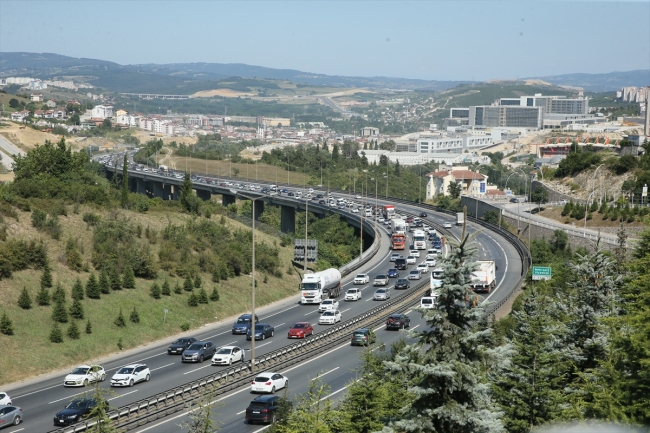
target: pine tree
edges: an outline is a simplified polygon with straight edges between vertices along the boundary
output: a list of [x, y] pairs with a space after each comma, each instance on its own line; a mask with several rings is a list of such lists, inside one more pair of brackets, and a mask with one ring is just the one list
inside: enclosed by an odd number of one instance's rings
[[205, 304], [207, 304], [209, 300], [207, 293], [204, 288], [202, 288], [199, 290], [198, 297], [198, 303]]
[[215, 302], [219, 301], [219, 297], [220, 297], [216, 286], [214, 286], [213, 289], [212, 293], [210, 295], [210, 300]]
[[227, 266], [222, 260], [219, 264], [220, 275], [220, 279], [226, 281], [224, 280], [228, 280], [229, 276], [229, 271]]
[[125, 327], [126, 325], [126, 324], [122, 311], [122, 309], [120, 308], [118, 317], [115, 319], [114, 324], [118, 327]]
[[118, 291], [122, 289], [122, 284], [120, 276], [116, 268], [112, 266], [109, 270], [109, 278], [111, 290], [116, 291]]
[[57, 324], [58, 323], [54, 323], [51, 329], [50, 335], [49, 338], [50, 342], [55, 343], [62, 343], [63, 341], [62, 331], [61, 330]]
[[86, 323], [85, 329], [85, 333], [87, 334], [91, 334], [92, 332], [92, 326], [90, 320], [88, 319]]
[[170, 287], [168, 280], [165, 280], [162, 285], [161, 290], [161, 294], [164, 296], [171, 296], [171, 292]]
[[18, 302], [18, 306], [21, 308], [26, 310], [31, 308], [32, 302], [32, 300], [26, 288], [27, 287], [24, 287], [19, 297]]
[[153, 298], [156, 299], [160, 299], [161, 297], [161, 290], [159, 285], [154, 281], [150, 289], [150, 293]]
[[46, 306], [50, 305], [50, 295], [48, 291], [45, 287], [41, 287], [41, 288], [37, 294], [36, 299], [37, 304], [40, 306]]
[[176, 281], [174, 289], [174, 293], [177, 294], [182, 294], [182, 289], [178, 281]]
[[108, 275], [106, 270], [102, 269], [100, 273], [99, 280], [99, 286], [101, 294], [110, 294], [110, 283]]
[[220, 271], [218, 267], [214, 267], [216, 268], [212, 271], [212, 282], [218, 283], [220, 280]]
[[83, 307], [80, 300], [75, 299], [72, 304], [69, 310], [69, 312], [70, 316], [76, 319], [83, 319], [84, 317], [84, 312]]
[[13, 324], [11, 320], [4, 311], [0, 320], [0, 333], [4, 335], [10, 336], [14, 334], [13, 328]]
[[78, 327], [75, 321], [72, 321], [69, 326], [67, 330], [67, 336], [72, 339], [75, 340], [80, 338], [80, 332]]
[[200, 274], [199, 276], [198, 272], [194, 280], [194, 288], [198, 289], [201, 288], [202, 284], [202, 280]]
[[135, 306], [134, 307], [130, 315], [130, 321], [135, 324], [140, 323], [140, 318]]
[[101, 295], [101, 290], [98, 282], [96, 277], [94, 273], [91, 273], [86, 284], [86, 296], [91, 299], [100, 299]]
[[184, 290], [190, 292], [194, 289], [194, 286], [191, 278], [190, 275], [187, 275], [183, 286]]
[[188, 299], [188, 306], [193, 307], [199, 306], [198, 305], [198, 298], [194, 292], [193, 289]]
[[68, 314], [64, 302], [60, 301], [56, 302], [52, 312], [52, 320], [59, 323], [68, 323]]
[[56, 288], [55, 289], [52, 295], [52, 302], [56, 303], [58, 302], [65, 303], [66, 299], [66, 294], [60, 282], [57, 282]]
[[40, 282], [42, 288], [48, 288], [52, 287], [52, 278], [51, 269], [48, 261], [46, 261], [44, 266], [43, 271]]
[[135, 277], [134, 272], [132, 266], [128, 265], [126, 265], [124, 269], [122, 285], [123, 288], [128, 289], [134, 289], [135, 287]]
[[84, 289], [81, 280], [77, 277], [73, 286], [71, 296], [73, 300], [75, 300], [79, 301], [84, 299]]

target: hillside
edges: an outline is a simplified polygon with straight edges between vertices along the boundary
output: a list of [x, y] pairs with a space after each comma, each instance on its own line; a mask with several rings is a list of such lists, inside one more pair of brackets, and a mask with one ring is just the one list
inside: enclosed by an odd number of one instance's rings
[[650, 70], [636, 70], [634, 71], [621, 71], [597, 74], [579, 73], [551, 76], [537, 78], [548, 82], [558, 86], [567, 86], [579, 88], [594, 92], [616, 91], [625, 86], [635, 86], [639, 87], [646, 86], [650, 86]]

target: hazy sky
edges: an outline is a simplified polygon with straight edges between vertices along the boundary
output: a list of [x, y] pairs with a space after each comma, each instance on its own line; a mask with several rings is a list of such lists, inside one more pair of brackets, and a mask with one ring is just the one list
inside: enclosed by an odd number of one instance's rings
[[581, 1], [466, 1], [462, 0], [444, 1], [233, 1], [97, 0], [56, 1], [0, 0], [0, 51], [46, 52], [113, 61], [122, 64], [198, 62], [241, 63], [277, 68], [286, 68], [335, 75], [477, 80], [553, 75], [577, 72], [596, 73], [650, 68], [650, 0], [626, 1], [585, 0]]

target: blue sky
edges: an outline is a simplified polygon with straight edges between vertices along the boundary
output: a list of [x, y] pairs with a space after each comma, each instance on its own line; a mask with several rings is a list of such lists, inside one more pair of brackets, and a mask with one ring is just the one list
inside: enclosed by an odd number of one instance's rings
[[0, 0], [0, 51], [50, 52], [76, 57], [86, 57], [112, 61], [122, 64], [200, 62], [238, 63], [347, 76], [383, 76], [446, 80], [481, 80], [553, 75], [578, 72], [596, 73], [650, 68], [650, 0], [628, 1], [489, 1], [436, 1], [212, 1], [120, 0], [108, 1], [92, 0], [60, 1]]

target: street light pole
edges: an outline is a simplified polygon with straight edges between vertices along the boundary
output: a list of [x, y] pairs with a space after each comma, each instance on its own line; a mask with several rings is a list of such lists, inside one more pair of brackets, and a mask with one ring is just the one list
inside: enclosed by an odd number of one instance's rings
[[588, 197], [585, 203], [585, 215], [584, 220], [583, 237], [586, 237], [586, 227], [587, 215], [587, 211], [589, 204], [589, 200], [594, 193], [593, 191]]

